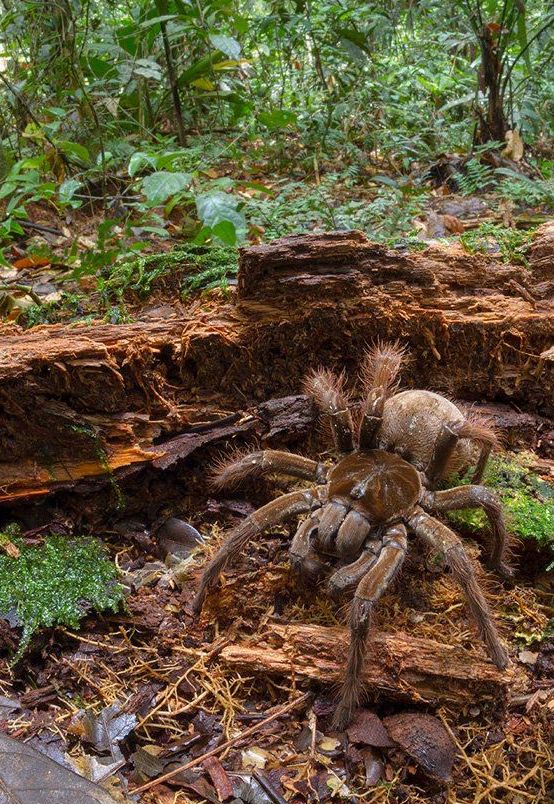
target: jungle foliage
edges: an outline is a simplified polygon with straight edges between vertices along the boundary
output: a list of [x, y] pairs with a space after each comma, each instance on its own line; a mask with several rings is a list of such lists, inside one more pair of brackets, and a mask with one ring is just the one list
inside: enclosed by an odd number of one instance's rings
[[[363, 228], [379, 240], [409, 233], [429, 189], [426, 171], [440, 153], [459, 153], [465, 158], [456, 186], [464, 194], [490, 190], [515, 203], [531, 198], [534, 205], [553, 205], [554, 129], [554, 2], [533, 0], [386, 0], [361, 4], [352, 0], [86, 0], [1, 0], [0, 41], [0, 245], [5, 263], [10, 263], [9, 245], [37, 232], [33, 211], [38, 203], [70, 224], [61, 255], [71, 277], [98, 276], [117, 261], [170, 237], [196, 244], [234, 245], [308, 228]], [[495, 166], [482, 156], [505, 149], [507, 137], [513, 159], [522, 160], [514, 150], [524, 144], [527, 173]], [[73, 230], [81, 216], [95, 214], [96, 228], [84, 246]], [[36, 253], [48, 252], [48, 244], [36, 243]]]

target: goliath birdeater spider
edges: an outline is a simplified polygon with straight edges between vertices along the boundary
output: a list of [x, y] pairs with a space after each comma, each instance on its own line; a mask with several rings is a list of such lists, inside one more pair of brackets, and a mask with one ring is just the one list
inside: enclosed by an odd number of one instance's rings
[[[479, 483], [489, 455], [497, 440], [489, 424], [464, 414], [447, 398], [426, 390], [398, 391], [397, 378], [405, 352], [396, 344], [380, 344], [365, 354], [360, 378], [363, 402], [355, 417], [344, 389], [344, 378], [324, 369], [311, 373], [304, 386], [329, 422], [338, 459], [332, 466], [284, 451], [266, 450], [236, 455], [216, 468], [215, 483], [219, 488], [230, 487], [259, 474], [276, 473], [310, 481], [315, 485], [284, 494], [247, 517], [230, 534], [205, 569], [194, 603], [195, 612], [200, 613], [206, 596], [230, 561], [239, 559], [246, 546], [266, 530], [287, 519], [307, 513], [299, 525], [290, 548], [291, 567], [310, 585], [327, 576], [327, 589], [333, 597], [353, 593], [350, 609], [350, 649], [334, 723], [341, 729], [347, 725], [359, 700], [366, 639], [376, 603], [400, 570], [408, 547], [408, 534], [442, 560], [460, 586], [487, 652], [499, 669], [508, 666], [507, 650], [501, 643], [472, 564], [459, 537], [435, 515], [463, 508], [481, 508], [488, 518], [491, 534], [489, 565], [505, 577], [510, 573], [505, 557], [507, 536], [501, 505], [493, 492]], [[437, 491], [440, 481], [456, 470], [476, 462], [471, 484]]]

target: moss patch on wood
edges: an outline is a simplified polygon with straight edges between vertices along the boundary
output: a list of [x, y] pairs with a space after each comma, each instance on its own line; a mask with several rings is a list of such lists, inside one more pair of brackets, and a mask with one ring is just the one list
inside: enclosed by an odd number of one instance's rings
[[[523, 452], [518, 458], [495, 456], [490, 460], [484, 477], [484, 484], [497, 492], [505, 508], [509, 528], [514, 535], [524, 539], [535, 540], [541, 548], [554, 548], [554, 487], [543, 480], [529, 468], [531, 457]], [[487, 527], [485, 515], [481, 511], [473, 509], [453, 512], [448, 515], [452, 521], [474, 532], [479, 532]], [[457, 481], [464, 484], [472, 481], [469, 475]]]
[[27, 545], [19, 536], [16, 527], [11, 526], [2, 532], [19, 551], [19, 556], [0, 555], [0, 614], [22, 628], [22, 636], [12, 663], [19, 661], [33, 636], [38, 629], [61, 625], [77, 628], [81, 619], [92, 609], [102, 611], [106, 609], [117, 610], [123, 598], [123, 587], [118, 582], [117, 569], [107, 555], [104, 547], [97, 539], [81, 537], [70, 538], [59, 535], [48, 535], [40, 546]]

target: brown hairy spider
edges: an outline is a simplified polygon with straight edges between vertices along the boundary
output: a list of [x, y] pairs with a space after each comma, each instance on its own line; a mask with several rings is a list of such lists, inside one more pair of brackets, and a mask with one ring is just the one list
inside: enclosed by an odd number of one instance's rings
[[335, 597], [354, 592], [349, 614], [351, 638], [347, 666], [334, 722], [337, 728], [346, 727], [361, 695], [361, 676], [366, 640], [376, 603], [398, 573], [406, 555], [409, 531], [422, 545], [441, 558], [463, 590], [470, 611], [491, 659], [501, 670], [507, 666], [508, 655], [500, 640], [471, 562], [458, 535], [433, 515], [462, 508], [483, 508], [491, 529], [490, 565], [504, 576], [511, 573], [505, 562], [507, 535], [500, 502], [488, 488], [474, 484], [437, 491], [438, 482], [453, 471], [472, 464], [479, 449], [479, 456], [472, 480], [479, 481], [497, 437], [487, 423], [466, 417], [450, 400], [432, 392], [420, 390], [398, 391], [397, 379], [404, 353], [398, 344], [379, 344], [365, 356], [360, 377], [364, 399], [356, 426], [344, 388], [344, 377], [322, 369], [311, 374], [304, 384], [330, 425], [339, 460], [332, 467], [286, 451], [263, 450], [232, 457], [218, 467], [213, 479], [219, 488], [228, 487], [260, 474], [277, 473], [312, 481], [312, 487], [287, 493], [255, 511], [235, 528], [206, 567], [193, 606], [199, 614], [207, 594], [229, 563], [239, 558], [248, 544], [265, 530], [297, 515], [309, 514], [297, 527], [290, 549], [291, 567], [310, 585], [326, 576], [328, 592]]

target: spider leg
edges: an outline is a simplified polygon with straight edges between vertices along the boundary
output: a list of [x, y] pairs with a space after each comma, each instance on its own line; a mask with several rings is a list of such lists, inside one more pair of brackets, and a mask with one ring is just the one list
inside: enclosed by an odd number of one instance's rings
[[444, 512], [468, 508], [481, 508], [487, 516], [491, 532], [492, 540], [489, 558], [489, 566], [504, 577], [510, 577], [513, 573], [506, 560], [508, 534], [506, 528], [502, 507], [496, 495], [485, 486], [477, 485], [455, 487], [447, 490], [430, 493], [424, 500], [424, 504], [437, 512]]
[[499, 445], [499, 438], [491, 423], [487, 418], [480, 416], [474, 414], [470, 411], [466, 420], [463, 424], [460, 430], [460, 438], [466, 438], [478, 444], [480, 448], [480, 453], [477, 464], [472, 476], [472, 484], [479, 484], [481, 480], [489, 458], [491, 451]]
[[477, 581], [474, 569], [460, 539], [447, 526], [427, 514], [421, 509], [416, 509], [408, 523], [418, 537], [433, 550], [437, 550], [444, 555], [446, 562], [451, 569], [453, 575], [465, 594], [468, 607], [477, 626], [481, 638], [485, 644], [490, 657], [499, 669], [505, 669], [508, 663], [508, 653], [500, 641], [497, 631], [492, 619], [489, 607]]
[[334, 717], [334, 724], [337, 729], [344, 729], [351, 719], [354, 709], [357, 705], [361, 694], [363, 662], [367, 647], [366, 640], [371, 623], [374, 606], [393, 579], [401, 566], [407, 550], [407, 535], [405, 525], [398, 524], [388, 528], [383, 539], [383, 547], [379, 555], [357, 586], [350, 610], [350, 645], [345, 676], [338, 705]]
[[375, 541], [376, 542], [366, 547], [361, 554], [355, 561], [336, 570], [330, 577], [327, 582], [327, 586], [330, 596], [336, 599], [341, 597], [346, 593], [354, 589], [367, 573], [371, 566], [375, 563], [378, 552], [383, 543]]
[[232, 455], [217, 464], [212, 475], [212, 485], [219, 489], [224, 488], [232, 488], [248, 478], [255, 477], [268, 473], [278, 473], [308, 480], [322, 484], [326, 482], [327, 472], [327, 467], [323, 464], [302, 456], [284, 451], [272, 450], [259, 450]]
[[442, 425], [435, 442], [432, 455], [425, 472], [430, 488], [435, 488], [439, 482], [444, 476], [453, 453], [460, 439], [465, 439], [476, 442], [480, 447], [480, 454], [472, 477], [473, 483], [478, 483], [482, 476], [492, 449], [498, 444], [498, 438], [491, 426], [483, 420], [474, 420], [467, 419], [457, 422], [449, 422]]
[[393, 343], [379, 343], [372, 349], [367, 351], [363, 359], [360, 376], [364, 399], [362, 406], [362, 416], [359, 434], [359, 441], [360, 449], [374, 449], [377, 445], [377, 434], [381, 421], [384, 405], [387, 399], [395, 394], [398, 386], [397, 378], [405, 352], [398, 342]]
[[317, 533], [320, 518], [322, 509], [318, 509], [306, 519], [300, 523], [294, 536], [289, 550], [292, 569], [304, 579], [313, 582], [318, 580], [325, 571], [326, 565], [317, 554], [313, 548], [313, 541]]
[[435, 441], [431, 457], [425, 471], [428, 486], [433, 489], [437, 485], [444, 475], [446, 468], [457, 445], [459, 440], [459, 423], [453, 422], [448, 423], [443, 423]]
[[324, 487], [313, 487], [305, 490], [291, 492], [280, 497], [263, 506], [250, 515], [231, 532], [226, 540], [208, 564], [203, 573], [197, 593], [193, 603], [193, 611], [199, 615], [208, 592], [215, 584], [220, 574], [235, 557], [239, 557], [248, 543], [268, 528], [274, 526], [284, 520], [319, 507], [323, 503], [325, 492]]
[[370, 523], [366, 517], [356, 510], [350, 510], [346, 515], [338, 530], [336, 541], [336, 549], [339, 555], [344, 556], [357, 555], [369, 534], [371, 529]]
[[337, 499], [332, 499], [323, 507], [319, 523], [317, 537], [318, 548], [324, 552], [332, 552], [334, 548], [334, 543], [336, 535], [346, 516], [348, 511], [348, 507], [345, 500]]
[[327, 416], [330, 424], [336, 449], [341, 453], [347, 453], [354, 450], [354, 431], [352, 417], [349, 407], [349, 400], [344, 390], [345, 374], [337, 375], [327, 369], [321, 369], [310, 373], [304, 383], [304, 389], [307, 394], [313, 397], [321, 412]]

